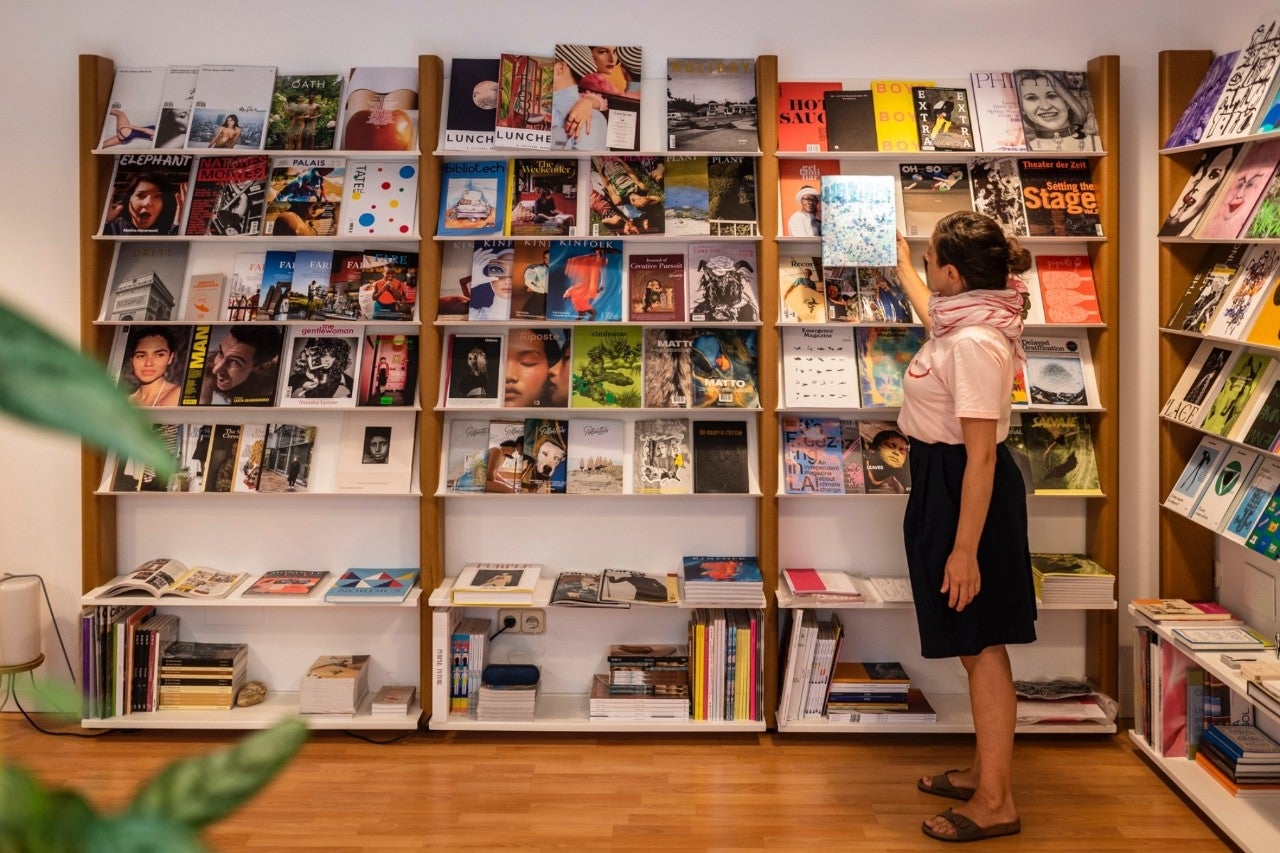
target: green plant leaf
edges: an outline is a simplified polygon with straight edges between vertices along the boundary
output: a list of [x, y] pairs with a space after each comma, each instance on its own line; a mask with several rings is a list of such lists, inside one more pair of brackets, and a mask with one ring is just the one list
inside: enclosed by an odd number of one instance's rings
[[131, 812], [97, 821], [88, 827], [83, 839], [83, 846], [76, 849], [100, 853], [203, 853], [208, 849], [192, 829], [169, 818], [152, 815], [141, 815]]
[[165, 817], [197, 830], [233, 811], [265, 785], [299, 751], [307, 736], [307, 727], [300, 719], [284, 719], [268, 729], [251, 734], [235, 746], [204, 756], [185, 759], [171, 764], [139, 792], [129, 810], [131, 814]]
[[26, 770], [16, 765], [0, 765], [0, 853], [71, 853], [85, 849], [83, 841], [85, 831], [97, 818], [87, 802], [75, 792], [64, 789], [49, 792]]
[[22, 421], [75, 435], [96, 447], [112, 451], [156, 469], [157, 475], [166, 479], [176, 473], [176, 461], [153, 431], [147, 417], [130, 403], [99, 364], [28, 318], [0, 302], [0, 409]]

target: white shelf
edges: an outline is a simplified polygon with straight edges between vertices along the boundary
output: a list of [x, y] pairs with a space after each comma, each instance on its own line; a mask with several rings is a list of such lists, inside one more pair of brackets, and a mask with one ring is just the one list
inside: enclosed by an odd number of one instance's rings
[[91, 153], [105, 156], [161, 154], [166, 155], [217, 156], [248, 156], [265, 155], [273, 158], [284, 157], [292, 158], [339, 157], [357, 160], [418, 160], [422, 153], [418, 150], [404, 151], [326, 149], [290, 150], [185, 148], [125, 148], [92, 149]]
[[153, 604], [158, 607], [309, 607], [354, 607], [359, 608], [384, 607], [416, 607], [423, 591], [415, 586], [403, 601], [362, 601], [328, 602], [324, 600], [325, 593], [342, 573], [335, 572], [308, 596], [243, 595], [245, 591], [256, 579], [256, 575], [245, 579], [231, 594], [223, 598], [191, 598], [180, 596], [165, 596], [157, 598], [149, 595], [131, 595], [101, 596], [100, 591], [108, 585], [101, 586], [81, 596], [80, 605], [99, 606], [129, 604]]
[[766, 730], [764, 721], [734, 721], [716, 722], [693, 720], [688, 721], [592, 719], [588, 713], [588, 696], [584, 694], [540, 694], [537, 699], [534, 720], [529, 722], [509, 721], [482, 722], [461, 714], [451, 714], [444, 720], [431, 719], [428, 726], [432, 730], [446, 730], [546, 732], [569, 732], [604, 731], [659, 733], [679, 732], [698, 733], [736, 731], [758, 732]]
[[1248, 698], [1247, 683], [1238, 670], [1229, 667], [1222, 663], [1221, 656], [1224, 652], [1233, 654], [1266, 653], [1276, 655], [1275, 650], [1250, 650], [1246, 649], [1226, 650], [1198, 650], [1191, 647], [1175, 636], [1172, 629], [1176, 627], [1212, 627], [1245, 626], [1243, 622], [1236, 620], [1202, 620], [1153, 622], [1135, 611], [1131, 604], [1128, 612], [1144, 626], [1153, 629], [1160, 637], [1163, 642], [1171, 643], [1179, 652], [1222, 682], [1235, 694], [1263, 713], [1270, 715], [1269, 710]]
[[775, 154], [780, 159], [829, 160], [873, 160], [891, 162], [918, 163], [939, 162], [962, 162], [972, 158], [1010, 157], [1020, 159], [1098, 159], [1107, 155], [1104, 151], [1051, 152], [1045, 151], [963, 151], [953, 150], [931, 151], [823, 151], [813, 152], [780, 150]]
[[[839, 610], [843, 611], [870, 610], [901, 610], [914, 612], [913, 602], [896, 602], [874, 601], [852, 602], [829, 599], [811, 600], [796, 597], [786, 588], [780, 587], [774, 591], [779, 609], [800, 610]], [[1072, 603], [1047, 603], [1037, 600], [1037, 610], [1114, 610], [1118, 606], [1116, 601], [1084, 604]]]
[[166, 491], [113, 491], [100, 489], [93, 491], [93, 495], [132, 498], [140, 498], [147, 500], [162, 498], [185, 500], [200, 498], [218, 501], [230, 500], [235, 501], [257, 501], [283, 497], [287, 500], [312, 500], [338, 497], [343, 498], [422, 498], [422, 492], [416, 488], [410, 491], [380, 492], [364, 491], [358, 492], [307, 491], [301, 492], [190, 492]]
[[[846, 732], [885, 733], [932, 733], [945, 734], [973, 732], [973, 722], [969, 704], [969, 697], [965, 694], [928, 694], [928, 700], [937, 713], [939, 719], [934, 723], [879, 723], [833, 722], [825, 717], [784, 721], [782, 715], [778, 715], [778, 731], [782, 733], [827, 733]], [[1080, 722], [1076, 723], [1051, 723], [1019, 724], [1016, 729], [1017, 734], [1107, 734], [1116, 732], [1115, 723]]]
[[[662, 234], [621, 235], [609, 234], [529, 235], [507, 235], [500, 232], [493, 233], [433, 235], [432, 239], [439, 242], [466, 242], [484, 240], [522, 242], [545, 241], [551, 242], [564, 241], [602, 241], [606, 240], [640, 244], [647, 243], [684, 243], [703, 242], [707, 243], [736, 242], [759, 242], [763, 239], [762, 235]], [[327, 238], [301, 238], [308, 241]]]
[[[558, 571], [550, 572], [551, 577], [540, 577], [534, 589], [532, 604], [494, 604], [488, 605], [466, 604], [456, 604], [451, 601], [451, 591], [456, 577], [446, 577], [439, 588], [432, 591], [428, 598], [428, 605], [433, 608], [454, 608], [487, 609], [529, 607], [540, 608], [550, 607], [550, 597]], [[701, 608], [715, 608], [751, 610], [764, 608], [766, 603], [718, 602], [690, 602], [683, 599], [673, 605], [653, 605], [632, 603], [630, 608], [606, 608], [558, 607], [557, 610], [591, 610], [616, 613], [639, 612], [655, 609], [667, 609], [690, 610]]]
[[453, 160], [528, 159], [568, 159], [587, 160], [595, 156], [626, 157], [711, 157], [732, 156], [758, 158], [763, 156], [760, 150], [747, 150], [711, 151], [686, 149], [629, 151], [605, 149], [593, 150], [505, 148], [459, 149], [438, 148], [432, 152], [435, 157]]
[[81, 727], [88, 729], [186, 729], [199, 730], [264, 729], [287, 717], [299, 716], [314, 730], [410, 730], [418, 728], [422, 711], [416, 699], [408, 714], [372, 717], [367, 707], [371, 699], [367, 697], [362, 712], [349, 719], [313, 718], [298, 714], [298, 693], [284, 693], [269, 691], [265, 700], [258, 705], [221, 711], [203, 710], [185, 710], [141, 712], [96, 719], [81, 719]]
[[199, 243], [235, 244], [304, 245], [321, 247], [331, 244], [359, 246], [370, 244], [419, 244], [419, 235], [323, 235], [309, 236], [264, 234], [254, 235], [238, 235], [233, 237], [198, 235], [130, 235], [94, 234], [92, 240], [116, 242]]
[[1166, 758], [1155, 751], [1142, 737], [1130, 730], [1130, 738], [1141, 754], [1175, 786], [1194, 802], [1223, 832], [1248, 853], [1270, 853], [1276, 849], [1277, 840], [1280, 836], [1280, 792], [1234, 796], [1191, 759], [1179, 758]]

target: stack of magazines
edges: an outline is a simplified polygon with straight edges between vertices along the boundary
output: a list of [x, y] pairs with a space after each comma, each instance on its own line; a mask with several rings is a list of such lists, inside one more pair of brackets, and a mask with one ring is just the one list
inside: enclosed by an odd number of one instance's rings
[[299, 713], [304, 714], [354, 717], [366, 698], [368, 691], [369, 654], [357, 655], [323, 655], [317, 658], [302, 679], [299, 700]]
[[755, 556], [685, 556], [683, 560], [682, 597], [687, 604], [694, 605], [742, 608], [759, 608], [765, 606], [762, 576], [758, 561]]
[[1115, 601], [1115, 576], [1083, 554], [1069, 553], [1032, 553], [1031, 557], [1037, 598], [1045, 604], [1110, 605]]
[[518, 679], [507, 676], [498, 677], [494, 671], [511, 668], [497, 667], [486, 667], [482, 675], [476, 706], [476, 720], [488, 722], [534, 722], [536, 714], [536, 705], [540, 676], [535, 667], [515, 667], [521, 672], [522, 677]]
[[610, 646], [607, 657], [610, 672], [593, 676], [589, 705], [589, 717], [594, 720], [628, 719], [633, 720], [686, 720], [690, 719], [689, 656], [687, 646], [642, 644], [617, 644]]

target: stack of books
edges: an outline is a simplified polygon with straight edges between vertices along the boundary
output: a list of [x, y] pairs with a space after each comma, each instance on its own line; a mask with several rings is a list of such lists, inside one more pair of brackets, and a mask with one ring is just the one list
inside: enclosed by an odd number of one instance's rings
[[299, 713], [303, 714], [354, 717], [366, 699], [368, 687], [369, 654], [355, 655], [322, 655], [316, 659], [302, 679], [299, 698]]
[[852, 722], [887, 725], [920, 724], [931, 724], [937, 722], [937, 713], [919, 688], [908, 688], [906, 696], [907, 710], [877, 712], [863, 711], [855, 713], [849, 712], [839, 712], [827, 715], [830, 721], [839, 722]]
[[609, 647], [607, 658], [609, 673], [594, 675], [589, 705], [589, 716], [594, 719], [645, 719], [686, 720], [690, 719], [689, 658], [687, 646], [636, 644], [616, 644]]
[[212, 643], [179, 641], [170, 643], [160, 656], [157, 710], [225, 710], [233, 708], [236, 694], [247, 678], [247, 643]]
[[415, 687], [411, 685], [383, 685], [375, 695], [370, 706], [371, 715], [375, 717], [390, 716], [403, 716], [407, 714], [413, 702], [416, 691]]
[[892, 712], [910, 712], [908, 697], [910, 682], [908, 674], [900, 663], [895, 661], [883, 662], [837, 661], [834, 666], [827, 694], [827, 714], [829, 719], [861, 722], [861, 716]]
[[497, 684], [482, 680], [478, 694], [476, 709], [476, 719], [485, 722], [533, 722], [535, 718], [538, 684]]
[[1253, 725], [1213, 725], [1202, 733], [1196, 760], [1207, 772], [1234, 794], [1263, 791], [1280, 791], [1280, 744]]
[[1259, 661], [1243, 662], [1239, 665], [1241, 674], [1246, 681], [1246, 694], [1255, 704], [1268, 711], [1275, 716], [1280, 717], [1280, 658], [1273, 658], [1269, 661]]
[[682, 599], [691, 605], [745, 608], [760, 608], [765, 606], [763, 580], [758, 561], [755, 556], [685, 556], [683, 560], [682, 587]]
[[667, 721], [688, 721], [690, 717], [690, 704], [685, 683], [686, 696], [678, 696], [616, 692], [606, 673], [594, 674], [589, 700], [589, 720], [596, 721], [627, 720], [644, 721], [662, 720]]
[[1044, 604], [1109, 605], [1115, 601], [1115, 576], [1084, 554], [1072, 553], [1032, 553], [1031, 558], [1037, 598]]

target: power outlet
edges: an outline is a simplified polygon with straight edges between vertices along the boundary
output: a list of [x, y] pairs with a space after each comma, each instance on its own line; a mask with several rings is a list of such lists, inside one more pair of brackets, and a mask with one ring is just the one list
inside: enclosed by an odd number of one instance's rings
[[[507, 633], [534, 634], [543, 634], [545, 630], [545, 610], [538, 608], [506, 608], [497, 610], [498, 628], [506, 630]], [[510, 619], [515, 623], [510, 628], [506, 627]]]

